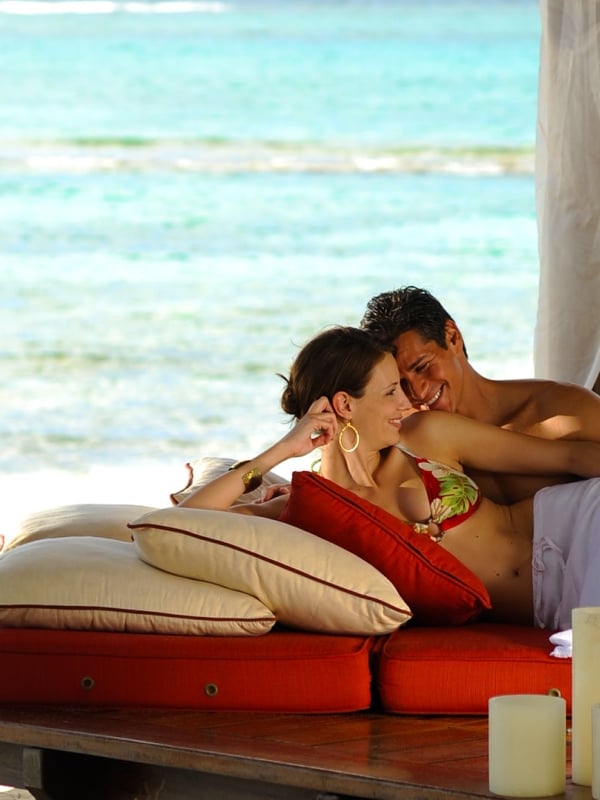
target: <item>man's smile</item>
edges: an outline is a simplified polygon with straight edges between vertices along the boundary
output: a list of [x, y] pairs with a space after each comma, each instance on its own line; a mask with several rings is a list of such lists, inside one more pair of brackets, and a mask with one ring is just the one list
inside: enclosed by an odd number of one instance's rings
[[429, 399], [421, 402], [422, 405], [426, 405], [430, 408], [438, 401], [442, 393], [444, 386], [443, 388], [443, 384], [434, 395]]

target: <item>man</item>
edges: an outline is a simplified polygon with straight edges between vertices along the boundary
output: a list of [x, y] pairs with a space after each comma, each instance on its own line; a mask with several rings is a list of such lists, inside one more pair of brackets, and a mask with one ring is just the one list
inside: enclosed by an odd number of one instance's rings
[[[394, 345], [403, 388], [414, 407], [421, 410], [432, 409], [454, 412], [518, 432], [549, 439], [570, 438], [600, 441], [600, 396], [580, 386], [537, 379], [513, 380], [495, 380], [487, 378], [476, 371], [468, 360], [467, 350], [458, 326], [437, 299], [424, 289], [410, 286], [380, 294], [369, 301], [361, 326], [381, 341]], [[532, 495], [542, 486], [574, 480], [574, 476], [532, 476], [477, 473], [471, 470], [470, 474], [477, 481], [485, 495], [498, 502], [513, 502]]]

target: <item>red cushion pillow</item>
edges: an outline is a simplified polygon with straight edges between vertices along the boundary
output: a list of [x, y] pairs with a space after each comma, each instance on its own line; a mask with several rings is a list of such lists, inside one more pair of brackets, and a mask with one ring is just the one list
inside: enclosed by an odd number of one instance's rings
[[457, 628], [439, 627], [399, 630], [387, 637], [379, 654], [377, 672], [378, 695], [384, 711], [402, 714], [472, 714], [487, 715], [489, 697], [502, 694], [556, 694], [565, 697], [570, 714], [572, 690], [571, 659], [550, 657], [552, 646], [548, 639], [549, 631], [527, 626], [483, 622]]
[[373, 565], [391, 581], [402, 595], [414, 614], [413, 621], [418, 624], [441, 625], [458, 625], [472, 620], [491, 605], [489, 595], [483, 583], [454, 556], [424, 535], [415, 533], [412, 527], [380, 508], [329, 480], [310, 472], [294, 472], [292, 478], [292, 489], [281, 520], [313, 533], [354, 553]]
[[2, 668], [0, 687], [0, 704], [62, 706], [177, 708], [240, 712], [249, 711], [287, 713], [337, 713], [367, 709], [371, 703], [371, 663], [375, 638], [275, 629], [264, 636], [241, 636], [183, 635], [27, 628], [0, 628], [0, 661]]

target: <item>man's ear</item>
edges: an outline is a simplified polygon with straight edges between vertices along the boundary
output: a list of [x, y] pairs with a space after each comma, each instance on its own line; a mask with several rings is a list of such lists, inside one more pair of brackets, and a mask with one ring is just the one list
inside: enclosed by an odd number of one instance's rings
[[464, 343], [462, 335], [456, 324], [453, 320], [447, 320], [445, 324], [445, 337], [447, 348], [455, 352], [464, 353]]
[[340, 391], [335, 393], [331, 399], [331, 404], [336, 415], [341, 418], [349, 419], [352, 415], [352, 397], [346, 392]]

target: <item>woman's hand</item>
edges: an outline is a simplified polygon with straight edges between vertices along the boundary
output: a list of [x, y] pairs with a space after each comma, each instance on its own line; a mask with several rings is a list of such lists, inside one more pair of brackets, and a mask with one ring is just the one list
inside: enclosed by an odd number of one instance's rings
[[261, 496], [253, 502], [259, 504], [266, 503], [275, 498], [289, 494], [291, 491], [291, 483], [285, 484], [274, 484], [266, 488]]
[[299, 420], [288, 434], [280, 441], [290, 448], [289, 458], [305, 455], [311, 452], [316, 448], [327, 445], [337, 435], [337, 418], [329, 401], [326, 397], [322, 397], [312, 403], [307, 413]]

